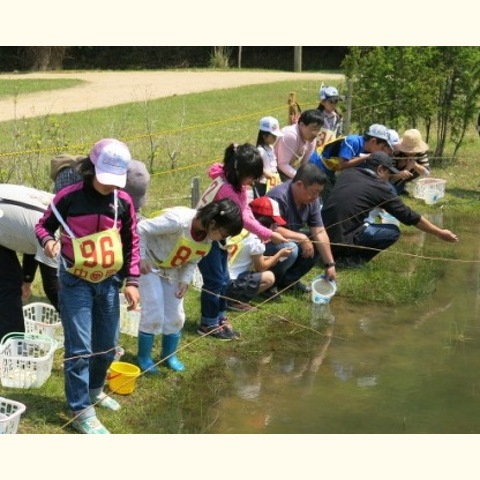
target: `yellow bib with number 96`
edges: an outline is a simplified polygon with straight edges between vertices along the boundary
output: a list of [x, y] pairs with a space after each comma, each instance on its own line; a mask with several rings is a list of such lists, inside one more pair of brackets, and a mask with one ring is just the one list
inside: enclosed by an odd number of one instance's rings
[[118, 230], [114, 229], [107, 229], [107, 230], [99, 232], [82, 237], [72, 239], [72, 244], [74, 256], [74, 265], [67, 269], [71, 274], [93, 283], [97, 283], [113, 275], [119, 271], [123, 265], [123, 252], [121, 239]]

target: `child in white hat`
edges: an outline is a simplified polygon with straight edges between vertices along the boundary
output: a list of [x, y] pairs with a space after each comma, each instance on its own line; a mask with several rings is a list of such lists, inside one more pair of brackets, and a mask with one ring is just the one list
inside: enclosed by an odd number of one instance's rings
[[[322, 166], [322, 154], [327, 145], [330, 148], [335, 140], [338, 139], [336, 143], [340, 142], [346, 137], [343, 137], [343, 117], [337, 109], [337, 103], [343, 99], [336, 88], [332, 86], [326, 86], [322, 83], [318, 93], [320, 102], [316, 110], [321, 113], [322, 125], [316, 138], [315, 149], [311, 155], [309, 161], [315, 164], [324, 170], [330, 170], [329, 165]], [[328, 195], [334, 182], [334, 173], [327, 171], [327, 177], [330, 173], [329, 179], [327, 179], [327, 188], [324, 196]], [[332, 185], [329, 185], [331, 180]]]
[[254, 198], [264, 196], [269, 189], [277, 185], [281, 182], [277, 167], [277, 158], [273, 147], [279, 137], [283, 136], [278, 120], [271, 116], [265, 116], [260, 119], [259, 128], [256, 146], [259, 151], [262, 158], [264, 167], [262, 177], [255, 183], [254, 190]]

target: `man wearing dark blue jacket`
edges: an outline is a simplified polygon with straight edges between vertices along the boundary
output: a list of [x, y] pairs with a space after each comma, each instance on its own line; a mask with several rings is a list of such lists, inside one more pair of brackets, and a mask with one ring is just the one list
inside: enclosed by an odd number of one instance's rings
[[331, 194], [322, 209], [322, 216], [332, 247], [333, 254], [338, 267], [357, 266], [368, 262], [381, 251], [386, 249], [396, 242], [400, 236], [400, 228], [394, 224], [383, 224], [371, 223], [369, 219], [369, 212], [376, 208], [381, 208], [405, 225], [411, 225], [427, 233], [432, 234], [445, 241], [452, 242], [458, 241], [457, 235], [448, 230], [438, 228], [417, 212], [405, 205], [399, 196], [394, 193], [389, 185], [390, 175], [398, 172], [390, 156], [383, 152], [375, 152], [366, 158], [366, 164], [364, 168], [351, 168], [346, 170], [339, 176]]

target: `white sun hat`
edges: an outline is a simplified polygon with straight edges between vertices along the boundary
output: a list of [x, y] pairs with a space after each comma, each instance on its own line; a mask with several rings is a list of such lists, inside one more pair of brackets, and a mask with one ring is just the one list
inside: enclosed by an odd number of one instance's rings
[[260, 119], [259, 126], [259, 130], [270, 133], [278, 137], [282, 137], [284, 135], [283, 134], [280, 128], [279, 123], [277, 119], [271, 116], [265, 116]]

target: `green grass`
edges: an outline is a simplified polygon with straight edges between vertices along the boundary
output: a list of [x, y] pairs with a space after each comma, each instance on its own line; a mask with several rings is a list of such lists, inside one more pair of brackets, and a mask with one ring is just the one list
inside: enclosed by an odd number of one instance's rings
[[13, 96], [51, 90], [68, 88], [80, 85], [85, 82], [83, 80], [75, 79], [2, 79], [0, 76], [0, 98], [4, 97]]
[[[152, 171], [152, 183], [144, 213], [148, 215], [159, 208], [177, 205], [188, 205], [192, 177], [199, 176], [202, 189], [208, 185], [206, 170], [213, 161], [222, 161], [224, 148], [231, 142], [255, 142], [259, 117], [272, 114], [285, 126], [287, 115], [286, 100], [290, 91], [295, 91], [303, 109], [316, 107], [318, 82], [298, 81], [238, 88], [122, 105], [106, 109], [0, 123], [0, 182], [25, 183], [51, 191], [52, 183], [48, 177], [50, 157], [56, 152], [65, 151], [73, 154], [86, 153], [99, 138], [111, 136], [127, 141], [135, 158], [145, 161]], [[307, 355], [325, 333], [326, 325], [311, 326], [310, 299], [285, 295], [282, 304], [263, 304], [258, 311], [246, 314], [233, 313], [229, 316], [242, 334], [242, 340], [225, 344], [213, 339], [199, 337], [195, 332], [200, 313], [199, 293], [191, 287], [185, 301], [187, 317], [179, 355], [188, 368], [182, 375], [162, 368], [159, 376], [143, 376], [137, 380], [136, 390], [132, 395], [119, 397], [123, 407], [118, 413], [100, 411], [99, 416], [112, 431], [118, 433], [209, 433], [216, 420], [214, 405], [233, 388], [231, 374], [224, 364], [230, 357], [259, 358], [266, 352], [302, 349]], [[439, 279], [446, 274], [449, 263], [414, 257], [418, 255], [456, 258], [455, 248], [432, 242], [424, 246], [418, 242], [410, 227], [402, 227], [402, 239], [363, 269], [339, 271], [337, 300], [352, 303], [366, 302], [392, 305], [417, 303], [430, 295]], [[442, 203], [431, 207], [413, 198], [407, 198], [406, 202], [423, 213], [434, 213], [440, 208], [447, 213], [479, 220], [478, 135], [472, 128], [457, 161], [433, 163], [433, 176], [447, 179], [447, 191]], [[19, 433], [72, 433], [65, 425], [67, 419], [63, 389], [62, 350], [55, 354], [52, 377], [38, 390], [0, 389], [0, 394], [25, 403], [27, 408], [20, 425]], [[124, 361], [135, 363], [136, 339], [122, 334], [121, 343], [126, 351]], [[34, 301], [45, 300], [38, 275], [34, 285]], [[321, 271], [315, 268], [307, 277], [307, 282]], [[169, 155], [176, 151], [174, 166]]]

